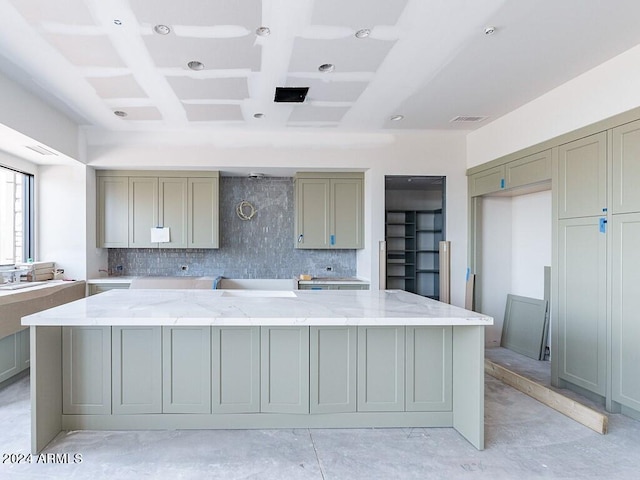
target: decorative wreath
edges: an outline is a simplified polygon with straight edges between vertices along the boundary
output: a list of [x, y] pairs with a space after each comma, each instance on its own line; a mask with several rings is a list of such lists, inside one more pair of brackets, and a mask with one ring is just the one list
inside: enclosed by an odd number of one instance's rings
[[239, 218], [244, 221], [250, 220], [255, 216], [256, 210], [254, 206], [249, 202], [243, 199], [236, 207], [236, 213]]

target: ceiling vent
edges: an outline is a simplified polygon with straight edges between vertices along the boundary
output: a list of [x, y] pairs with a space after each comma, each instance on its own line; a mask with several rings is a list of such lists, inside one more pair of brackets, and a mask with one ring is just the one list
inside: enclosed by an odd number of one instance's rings
[[469, 122], [473, 123], [476, 122], [480, 122], [484, 120], [489, 117], [483, 116], [457, 116], [450, 120], [451, 123], [465, 122]]
[[276, 87], [274, 102], [279, 103], [301, 103], [305, 100], [309, 87]]
[[26, 145], [28, 146], [24, 146], [29, 149], [42, 155], [51, 156], [57, 156], [57, 153], [42, 146], [38, 145], [31, 145], [33, 146]]

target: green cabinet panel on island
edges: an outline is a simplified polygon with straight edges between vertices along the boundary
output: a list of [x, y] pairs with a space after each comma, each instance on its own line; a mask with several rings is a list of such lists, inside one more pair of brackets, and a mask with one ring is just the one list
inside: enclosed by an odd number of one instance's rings
[[[177, 172], [163, 173], [128, 171], [99, 171], [97, 179], [97, 246], [105, 248], [148, 248], [161, 246], [165, 248], [218, 248], [219, 238], [219, 179], [218, 172]], [[152, 241], [150, 230], [156, 227], [169, 228], [169, 241], [160, 243]]]
[[212, 344], [212, 413], [256, 413], [260, 411], [260, 327], [212, 327], [211, 332]]
[[294, 246], [300, 249], [357, 249], [364, 248], [364, 230], [363, 197], [364, 175], [356, 172], [348, 173], [315, 173], [305, 172], [296, 174], [295, 181], [295, 232]]
[[10, 335], [4, 337], [0, 339], [0, 383], [29, 368], [29, 329], [27, 328]]

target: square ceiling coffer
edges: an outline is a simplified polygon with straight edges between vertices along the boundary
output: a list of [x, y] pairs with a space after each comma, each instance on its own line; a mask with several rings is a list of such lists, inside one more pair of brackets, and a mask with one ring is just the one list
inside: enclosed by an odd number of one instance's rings
[[309, 87], [276, 87], [274, 102], [281, 103], [281, 102], [296, 103], [301, 103], [305, 100]]

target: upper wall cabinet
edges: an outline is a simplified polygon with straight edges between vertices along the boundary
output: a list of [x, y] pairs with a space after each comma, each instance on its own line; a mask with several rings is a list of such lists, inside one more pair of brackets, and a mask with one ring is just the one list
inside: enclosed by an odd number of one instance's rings
[[[172, 172], [168, 175], [161, 175], [150, 172], [105, 171], [98, 172], [97, 205], [97, 246], [105, 248], [145, 248], [161, 246], [165, 248], [218, 248], [218, 187], [218, 172]], [[155, 227], [169, 227], [169, 241], [161, 243], [151, 242], [151, 229]]]
[[560, 219], [596, 216], [600, 216], [607, 212], [607, 132], [602, 132], [559, 146], [558, 151], [558, 215]]
[[296, 175], [295, 200], [295, 247], [303, 249], [356, 249], [364, 247], [363, 190], [364, 177], [362, 173], [300, 173]]
[[527, 156], [510, 162], [505, 165], [505, 188], [509, 189], [532, 185], [550, 180], [552, 173], [552, 160], [551, 149]]
[[612, 161], [613, 173], [613, 191], [612, 214], [640, 212], [640, 188], [638, 188], [638, 180], [640, 176], [640, 120], [613, 128], [613, 157]]
[[500, 165], [477, 173], [469, 177], [471, 196], [480, 196], [500, 191], [505, 188], [505, 165]]

